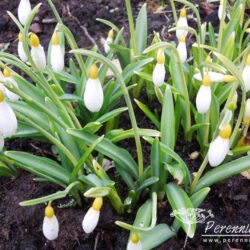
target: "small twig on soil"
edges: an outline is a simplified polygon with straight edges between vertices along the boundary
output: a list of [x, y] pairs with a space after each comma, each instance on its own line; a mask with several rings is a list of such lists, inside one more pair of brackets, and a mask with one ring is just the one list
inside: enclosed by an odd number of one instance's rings
[[67, 10], [68, 16], [74, 20], [79, 26], [83, 31], [87, 37], [93, 44], [95, 46], [97, 46], [97, 44], [90, 34], [89, 33], [87, 29], [84, 25], [82, 25], [78, 18], [72, 15], [70, 11], [69, 5], [67, 5]]
[[97, 248], [98, 243], [99, 239], [100, 233], [97, 233], [97, 237], [96, 235], [95, 240], [94, 250], [98, 249]]

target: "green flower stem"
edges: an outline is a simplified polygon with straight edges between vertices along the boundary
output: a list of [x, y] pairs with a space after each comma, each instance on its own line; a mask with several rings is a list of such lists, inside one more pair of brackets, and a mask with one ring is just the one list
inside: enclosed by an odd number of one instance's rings
[[222, 17], [220, 21], [219, 31], [218, 42], [218, 50], [221, 51], [222, 43], [223, 36], [223, 32], [225, 27], [225, 22], [226, 8], [226, 4], [227, 0], [222, 0], [223, 2], [223, 6]]
[[133, 56], [136, 56], [137, 54], [137, 48], [135, 34], [135, 30], [133, 16], [132, 11], [131, 4], [130, 0], [125, 0], [127, 12], [129, 24], [130, 31], [131, 37], [131, 43], [133, 52]]
[[50, 141], [58, 147], [67, 157], [72, 163], [74, 166], [76, 165], [78, 161], [76, 159], [68, 149], [57, 139], [44, 129], [37, 124], [32, 121], [28, 118], [21, 114], [17, 112], [16, 113], [18, 119], [22, 120], [29, 124], [33, 127], [35, 128], [42, 134]]
[[177, 25], [178, 19], [176, 10], [174, 2], [174, 0], [170, 0], [170, 4], [173, 14], [175, 25]]
[[84, 50], [82, 49], [77, 49], [79, 50], [74, 50], [69, 53], [73, 53], [78, 54], [89, 56], [90, 56], [102, 62], [102, 63], [107, 65], [113, 72], [117, 79], [120, 83], [121, 89], [123, 93], [128, 109], [132, 127], [134, 132], [135, 139], [138, 157], [139, 179], [143, 173], [143, 158], [141, 142], [138, 130], [136, 119], [133, 108], [130, 98], [129, 93], [123, 78], [121, 74], [119, 72], [114, 64], [108, 59], [102, 55], [99, 54], [93, 51]]

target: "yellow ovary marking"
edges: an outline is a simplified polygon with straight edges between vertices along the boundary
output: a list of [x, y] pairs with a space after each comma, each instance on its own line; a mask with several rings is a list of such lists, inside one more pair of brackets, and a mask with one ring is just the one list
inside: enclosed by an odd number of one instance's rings
[[103, 198], [101, 197], [97, 197], [96, 199], [95, 197], [94, 203], [93, 201], [92, 208], [96, 211], [100, 211], [102, 207], [103, 203]]
[[229, 124], [222, 129], [221, 130], [219, 134], [220, 137], [224, 139], [228, 139], [230, 136], [232, 132], [232, 128], [230, 124]]
[[54, 215], [54, 211], [53, 207], [49, 204], [45, 209], [45, 216], [48, 218], [52, 218]]
[[97, 79], [99, 74], [99, 72], [98, 67], [94, 64], [90, 67], [89, 74], [89, 78], [93, 79]]

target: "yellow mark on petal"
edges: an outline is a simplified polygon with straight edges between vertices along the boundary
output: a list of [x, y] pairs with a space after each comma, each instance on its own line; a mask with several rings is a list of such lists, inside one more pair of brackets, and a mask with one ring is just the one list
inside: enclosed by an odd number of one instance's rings
[[157, 63], [160, 64], [164, 64], [165, 62], [165, 57], [164, 52], [165, 51], [161, 50], [158, 52], [157, 59]]
[[23, 36], [21, 32], [18, 34], [18, 41], [21, 42], [23, 41]]
[[99, 72], [98, 67], [94, 64], [90, 67], [89, 74], [89, 78], [93, 79], [97, 79], [99, 74]]
[[94, 203], [93, 201], [92, 208], [96, 211], [100, 211], [102, 207], [103, 203], [103, 198], [101, 197], [97, 197], [96, 199], [95, 197]]
[[140, 240], [140, 238], [138, 234], [134, 233], [133, 235], [132, 233], [131, 240], [134, 244], [137, 244]]
[[186, 15], [186, 9], [184, 8], [182, 8], [180, 12], [180, 17], [184, 17], [185, 19]]
[[227, 83], [230, 83], [238, 81], [237, 80], [235, 76], [229, 75], [224, 75], [223, 77], [223, 81]]
[[186, 35], [185, 37], [184, 35], [180, 37], [179, 42], [181, 43], [185, 43], [186, 41]]
[[202, 83], [203, 86], [211, 86], [211, 79], [209, 75], [207, 74], [205, 75], [204, 76]]
[[55, 45], [59, 45], [59, 37], [57, 33], [55, 32], [52, 37], [52, 44]]
[[0, 103], [4, 101], [5, 99], [5, 98], [4, 94], [2, 90], [0, 90]]
[[228, 125], [221, 129], [219, 133], [219, 136], [224, 139], [228, 139], [231, 135], [232, 132], [232, 128], [230, 124], [228, 124]]
[[54, 215], [54, 211], [53, 207], [49, 204], [45, 209], [45, 216], [48, 218], [52, 218]]
[[32, 47], [38, 47], [40, 45], [40, 41], [37, 35], [33, 33], [30, 35], [30, 42]]
[[108, 38], [112, 38], [111, 39], [114, 37], [114, 33], [113, 29], [111, 29], [108, 34]]
[[250, 53], [247, 57], [246, 61], [246, 65], [249, 66], [250, 66]]
[[4, 76], [7, 78], [11, 77], [11, 72], [9, 68], [5, 67], [3, 71]]

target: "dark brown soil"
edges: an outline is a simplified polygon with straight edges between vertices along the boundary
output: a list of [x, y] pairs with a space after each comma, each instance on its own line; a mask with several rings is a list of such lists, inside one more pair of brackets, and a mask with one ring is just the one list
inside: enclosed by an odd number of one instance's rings
[[[53, 242], [46, 241], [42, 234], [42, 225], [44, 206], [20, 207], [19, 202], [25, 200], [43, 196], [57, 191], [59, 187], [46, 183], [38, 183], [33, 181], [34, 176], [23, 171], [19, 176], [12, 180], [0, 177], [0, 250], [13, 250], [18, 249], [22, 250], [45, 249], [65, 250], [72, 249], [125, 249], [128, 236], [128, 232], [117, 227], [113, 222], [120, 220], [132, 223], [135, 214], [127, 214], [121, 217], [116, 215], [109, 206], [105, 203], [99, 225], [93, 234], [85, 235], [81, 227], [81, 222], [89, 204], [81, 208], [76, 207], [58, 208], [62, 205], [66, 205], [70, 202], [70, 198], [55, 203], [56, 214], [60, 224], [60, 233], [58, 239]], [[78, 25], [77, 20], [86, 27], [91, 37], [100, 45], [100, 37], [105, 37], [108, 31], [107, 27], [94, 21], [98, 17], [107, 19], [115, 23], [120, 27], [124, 26], [126, 32], [128, 28], [123, 0], [97, 0], [93, 1], [87, 0], [73, 0], [69, 1], [63, 0], [54, 0], [65, 22], [76, 36], [79, 47], [91, 48], [93, 45]], [[213, 187], [207, 199], [201, 207], [212, 210], [215, 216], [214, 220], [216, 225], [245, 225], [250, 223], [249, 181], [239, 175]], [[1, 0], [0, 5], [0, 44], [10, 43], [8, 50], [15, 53], [17, 45], [16, 39], [18, 31], [4, 11], [9, 10], [16, 14], [17, 1]], [[47, 45], [54, 28], [56, 24], [46, 2], [42, 1], [43, 5], [33, 27], [34, 31], [39, 31], [41, 39], [43, 45]], [[195, 238], [187, 240], [186, 249], [228, 249], [232, 248], [245, 249], [250, 249], [249, 243], [204, 243], [201, 235], [204, 233], [204, 224], [199, 224]], [[23, 140], [19, 139], [7, 144], [8, 149], [28, 151], [40, 155], [52, 157], [50, 145], [44, 144], [31, 140]], [[164, 26], [168, 26], [171, 22], [171, 13], [161, 14], [150, 14], [149, 22], [150, 30], [161, 31], [166, 39], [172, 39], [171, 35], [164, 33]], [[177, 149], [192, 170], [197, 170], [199, 161], [191, 161], [187, 156], [199, 147], [195, 145], [184, 144], [180, 138]], [[157, 249], [182, 249], [185, 241], [185, 234], [180, 231], [177, 238], [171, 239]], [[172, 219], [170, 215], [171, 210], [168, 204], [158, 209], [158, 222], [164, 222], [171, 225]], [[137, 109], [137, 114], [141, 125], [148, 128], [152, 126]], [[135, 14], [137, 13], [141, 1], [132, 1]], [[133, 151], [133, 144], [127, 140], [123, 145]], [[143, 143], [144, 154], [149, 156], [149, 147]], [[67, 8], [68, 4], [70, 11], [74, 18], [70, 17]], [[150, 0], [150, 11], [155, 7]], [[44, 24], [44, 19], [50, 20], [50, 24]], [[112, 9], [116, 11], [112, 14], [108, 12]], [[30, 1], [34, 5], [37, 1]]]

